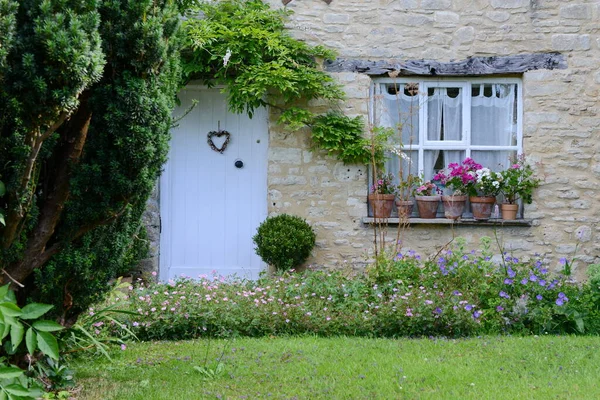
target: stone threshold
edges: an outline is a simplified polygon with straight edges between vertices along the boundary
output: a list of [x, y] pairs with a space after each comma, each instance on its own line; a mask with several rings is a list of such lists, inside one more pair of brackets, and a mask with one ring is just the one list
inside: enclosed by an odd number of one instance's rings
[[[458, 220], [453, 220], [445, 218], [435, 218], [431, 219], [415, 218], [410, 218], [405, 222], [403, 219], [402, 223], [407, 223], [410, 225], [442, 225], [475, 226], [515, 226], [528, 227], [532, 226], [532, 219], [518, 219], [514, 220], [492, 219], [484, 221], [478, 220], [471, 218], [462, 218]], [[398, 217], [384, 218], [362, 217], [363, 224], [371, 225], [376, 224], [399, 225], [401, 222]]]

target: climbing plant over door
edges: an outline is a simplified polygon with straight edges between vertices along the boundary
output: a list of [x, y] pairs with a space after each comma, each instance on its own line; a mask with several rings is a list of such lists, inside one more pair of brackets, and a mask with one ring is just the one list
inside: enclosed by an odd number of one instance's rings
[[[190, 11], [190, 16], [202, 15], [200, 18], [189, 18], [184, 22], [185, 46], [183, 53], [183, 66], [187, 79], [200, 79], [211, 85], [218, 83], [226, 83], [229, 107], [232, 111], [252, 115], [256, 109], [267, 105], [280, 112], [278, 121], [293, 129], [311, 127], [314, 146], [324, 149], [344, 162], [367, 164], [371, 162], [371, 141], [363, 137], [364, 123], [360, 117], [350, 118], [337, 111], [321, 114], [315, 113], [303, 106], [308, 100], [318, 99], [328, 101], [332, 110], [339, 110], [339, 103], [344, 97], [344, 92], [331, 76], [319, 69], [319, 60], [334, 58], [334, 53], [321, 46], [312, 47], [291, 37], [286, 31], [285, 24], [291, 11], [286, 9], [274, 10], [260, 0], [228, 0], [202, 3]], [[378, 141], [375, 153], [377, 163], [383, 161], [383, 143]]]

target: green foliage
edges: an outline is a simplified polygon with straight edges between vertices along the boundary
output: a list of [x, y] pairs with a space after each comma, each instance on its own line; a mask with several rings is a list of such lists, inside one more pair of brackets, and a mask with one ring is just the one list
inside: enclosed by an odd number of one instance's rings
[[315, 244], [316, 235], [311, 227], [306, 221], [299, 217], [286, 214], [282, 214], [274, 217], [269, 217], [258, 227], [257, 234], [252, 238], [256, 246], [256, 253], [267, 263], [273, 266], [278, 270], [286, 270], [296, 268], [304, 263], [310, 254]]
[[[22, 214], [24, 219], [19, 225], [13, 242], [1, 243], [0, 267], [14, 266], [28, 254], [31, 239], [42, 218], [48, 216], [53, 191], [66, 186], [57, 172], [67, 165], [68, 200], [54, 209], [57, 223], [44, 249], [56, 246], [61, 250], [29, 277], [26, 294], [34, 299], [55, 304], [54, 313], [71, 321], [110, 288], [106, 282], [130, 270], [148, 246], [139, 223], [145, 204], [166, 160], [172, 111], [181, 81], [179, 19], [178, 7], [189, 6], [192, 1], [148, 0], [133, 1], [63, 0], [30, 0], [18, 2], [0, 0], [0, 163], [8, 194], [0, 199], [0, 213], [8, 216]], [[65, 155], [78, 116], [92, 115], [81, 158], [76, 164]], [[29, 161], [33, 162], [30, 182], [24, 188], [20, 186]], [[6, 236], [0, 224], [0, 242]], [[59, 125], [54, 134], [49, 128], [55, 123]], [[61, 125], [61, 116], [71, 116]], [[41, 144], [38, 154], [33, 143]], [[37, 134], [51, 132], [46, 138]]]
[[313, 334], [325, 336], [341, 335], [387, 337], [443, 336], [454, 337], [488, 334], [598, 334], [600, 330], [600, 290], [594, 277], [591, 284], [576, 285], [563, 275], [551, 273], [548, 266], [535, 259], [524, 261], [506, 253], [502, 259], [492, 256], [489, 238], [485, 238], [479, 251], [466, 251], [463, 241], [457, 239], [452, 249], [441, 251], [434, 259], [424, 260], [412, 251], [391, 255], [381, 255], [368, 269], [367, 274], [354, 276], [338, 271], [309, 271], [263, 278], [256, 282], [221, 278], [196, 281], [184, 279], [166, 284], [154, 284], [136, 289], [132, 293], [128, 310], [136, 311], [140, 314], [119, 319], [143, 340], [172, 340], [197, 337], [226, 337]]
[[[133, 288], [127, 283], [122, 283], [120, 277], [109, 293], [106, 300], [99, 307], [89, 308], [86, 312], [81, 314], [76, 323], [61, 338], [64, 344], [69, 350], [70, 353], [75, 353], [83, 351], [102, 355], [110, 360], [109, 350], [109, 346], [114, 344], [123, 345], [125, 340], [137, 340], [136, 335], [124, 324], [117, 319], [119, 317], [126, 317], [128, 318], [138, 316], [137, 312], [127, 310], [127, 293]], [[112, 334], [115, 328], [118, 329], [119, 334], [116, 336]]]
[[[5, 185], [1, 180], [0, 183], [0, 198], [4, 196], [6, 193], [6, 189]], [[0, 224], [5, 225], [6, 225], [5, 221], [4, 212], [1, 208], [0, 211]]]
[[[338, 112], [317, 114], [297, 104], [318, 98], [336, 109], [344, 96], [341, 86], [319, 68], [319, 60], [333, 58], [335, 54], [320, 46], [313, 47], [291, 37], [284, 27], [291, 10], [285, 9], [273, 10], [261, 0], [228, 0], [216, 2], [203, 2], [190, 11], [190, 15], [201, 14], [202, 18], [191, 18], [184, 22], [186, 40], [183, 65], [187, 79], [201, 79], [210, 85], [216, 83], [226, 83], [229, 106], [232, 111], [252, 114], [256, 108], [268, 105], [281, 111], [279, 122], [291, 129], [297, 129], [307, 126], [311, 128], [314, 144], [346, 163], [370, 164], [372, 156], [370, 142], [364, 139], [364, 123], [360, 117], [350, 118]], [[376, 146], [376, 162], [381, 162], [384, 152]]]
[[533, 168], [526, 161], [524, 155], [520, 155], [514, 162], [512, 166], [500, 173], [503, 180], [501, 184], [501, 191], [504, 195], [505, 201], [511, 204], [515, 204], [518, 199], [522, 199], [525, 203], [530, 204], [532, 201], [533, 190], [539, 186], [540, 180], [534, 176]]
[[0, 336], [2, 347], [2, 357], [0, 361], [0, 399], [38, 398], [42, 396], [41, 386], [34, 380], [25, 376], [25, 371], [15, 366], [11, 361], [17, 361], [26, 354], [32, 359], [38, 357], [38, 352], [46, 356], [48, 365], [55, 365], [59, 358], [59, 344], [53, 333], [60, 331], [64, 328], [54, 321], [39, 319], [49, 312], [52, 306], [47, 304], [31, 303], [21, 308], [17, 307], [15, 294], [9, 289], [9, 285], [0, 287]]

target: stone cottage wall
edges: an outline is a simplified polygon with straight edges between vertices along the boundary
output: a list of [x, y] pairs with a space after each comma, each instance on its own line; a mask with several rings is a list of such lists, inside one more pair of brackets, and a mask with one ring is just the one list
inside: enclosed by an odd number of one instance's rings
[[[452, 61], [475, 56], [509, 55], [539, 52], [560, 52], [566, 57], [568, 69], [531, 71], [523, 74], [524, 102], [524, 150], [531, 161], [539, 163], [536, 170], [545, 180], [534, 196], [534, 203], [525, 209], [528, 218], [534, 218], [532, 227], [498, 228], [496, 233], [507, 249], [522, 255], [540, 254], [549, 262], [556, 264], [560, 257], [571, 257], [578, 242], [578, 277], [583, 278], [584, 265], [600, 261], [599, 227], [600, 193], [599, 117], [600, 59], [600, 4], [596, 1], [532, 0], [332, 0], [329, 5], [322, 0], [293, 0], [286, 6], [295, 11], [289, 26], [295, 36], [312, 44], [321, 44], [336, 50], [342, 58]], [[286, 133], [273, 123], [271, 127], [269, 162], [269, 212], [273, 214], [286, 212], [304, 217], [317, 229], [318, 244], [310, 263], [324, 267], [363, 267], [373, 247], [373, 228], [361, 222], [367, 214], [367, 172], [364, 166], [349, 166], [309, 149], [309, 136], [306, 132]], [[474, 248], [480, 237], [495, 235], [491, 228], [415, 225], [402, 233], [403, 246], [428, 255], [456, 236], [464, 236]], [[337, 73], [335, 77], [345, 86], [348, 95], [342, 110], [349, 115], [368, 115], [370, 78], [365, 74]], [[395, 227], [389, 227], [388, 240], [395, 241]], [[282, 7], [281, 1], [271, 0], [273, 6]]]

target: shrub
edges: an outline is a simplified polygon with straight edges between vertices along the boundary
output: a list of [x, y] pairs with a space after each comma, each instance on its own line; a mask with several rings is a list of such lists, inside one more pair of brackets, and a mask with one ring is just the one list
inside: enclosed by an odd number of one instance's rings
[[195, 280], [185, 279], [133, 289], [129, 310], [139, 314], [122, 321], [142, 339], [179, 339], [212, 336], [218, 337], [302, 334], [389, 337], [447, 336], [454, 337], [488, 334], [531, 334], [600, 333], [600, 298], [598, 286], [573, 284], [564, 274], [554, 274], [539, 260], [523, 260], [508, 254], [493, 257], [489, 249], [490, 240], [485, 240], [480, 251], [466, 251], [460, 239], [454, 248], [442, 251], [435, 259], [423, 260], [416, 252], [408, 251], [383, 258], [369, 268], [366, 274], [350, 276], [340, 271], [310, 271], [263, 278], [255, 282], [217, 277]]
[[315, 244], [316, 235], [308, 223], [304, 220], [296, 216], [283, 214], [281, 215], [267, 218], [258, 228], [257, 233], [253, 238], [256, 248], [256, 253], [267, 263], [273, 266], [278, 270], [286, 270], [298, 267], [304, 263], [310, 254]]

